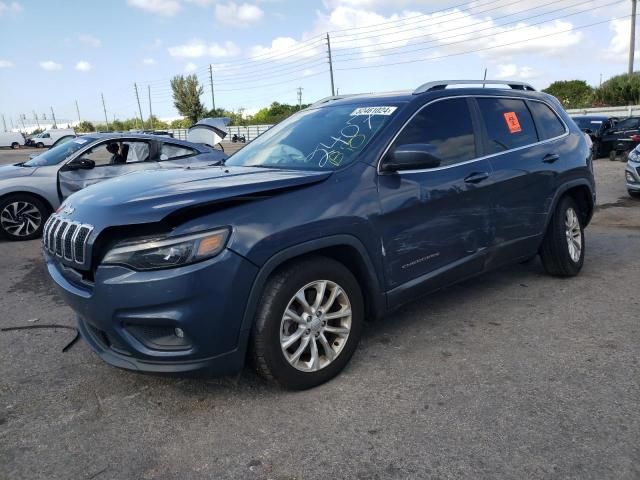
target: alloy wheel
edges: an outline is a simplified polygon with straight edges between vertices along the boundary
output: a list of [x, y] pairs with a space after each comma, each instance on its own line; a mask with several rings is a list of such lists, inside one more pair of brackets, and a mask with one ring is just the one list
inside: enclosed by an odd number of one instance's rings
[[280, 330], [280, 343], [282, 351], [289, 364], [298, 370], [306, 372], [314, 372], [322, 369], [329, 365], [339, 356], [347, 342], [351, 330], [352, 320], [351, 303], [344, 289], [334, 282], [327, 280], [317, 280], [302, 287], [290, 300], [281, 321]]
[[3, 230], [9, 234], [16, 237], [25, 237], [34, 233], [40, 226], [42, 221], [42, 217], [41, 213], [37, 207], [31, 203], [24, 201], [17, 201], [6, 205], [0, 214], [0, 224]]
[[579, 219], [574, 209], [570, 207], [566, 210], [565, 217], [565, 230], [569, 253], [571, 260], [575, 263], [579, 262], [582, 248], [582, 234]]

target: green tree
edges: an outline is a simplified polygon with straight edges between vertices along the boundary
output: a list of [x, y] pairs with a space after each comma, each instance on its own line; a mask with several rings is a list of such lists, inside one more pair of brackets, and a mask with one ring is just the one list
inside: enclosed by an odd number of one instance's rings
[[173, 129], [177, 129], [188, 128], [194, 123], [187, 119], [182, 118], [184, 119], [177, 119], [170, 122], [169, 127]]
[[633, 104], [637, 104], [640, 100], [640, 72], [635, 72], [631, 75], [623, 74], [612, 77], [595, 90], [595, 100], [598, 105], [609, 106], [624, 106]]
[[560, 101], [565, 108], [582, 108], [592, 106], [593, 101], [594, 89], [584, 81], [580, 80], [570, 80], [568, 81], [559, 81], [553, 82], [550, 86], [543, 90], [544, 92], [554, 96]]
[[91, 122], [87, 121], [82, 121], [75, 127], [75, 131], [84, 133], [88, 132], [92, 132], [96, 131], [94, 126]]
[[199, 84], [196, 74], [185, 76], [179, 75], [175, 76], [171, 81], [171, 86], [173, 93], [174, 104], [179, 113], [187, 118], [193, 123], [197, 122], [205, 114], [205, 109], [199, 97], [203, 94], [203, 87]]

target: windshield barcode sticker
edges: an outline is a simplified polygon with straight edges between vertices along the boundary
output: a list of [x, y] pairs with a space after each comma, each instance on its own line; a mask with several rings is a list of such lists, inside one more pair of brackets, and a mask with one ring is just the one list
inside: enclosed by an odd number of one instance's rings
[[377, 106], [375, 107], [360, 107], [356, 109], [350, 114], [351, 116], [368, 115], [390, 115], [398, 108], [394, 106]]

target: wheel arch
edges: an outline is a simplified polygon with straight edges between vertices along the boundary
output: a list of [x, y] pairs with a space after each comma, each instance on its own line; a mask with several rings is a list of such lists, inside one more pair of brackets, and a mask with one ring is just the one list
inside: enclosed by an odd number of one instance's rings
[[330, 257], [346, 266], [356, 278], [362, 287], [363, 298], [365, 302], [366, 316], [372, 318], [380, 318], [386, 311], [386, 297], [381, 288], [374, 265], [364, 246], [357, 238], [350, 235], [335, 235], [305, 242], [280, 251], [269, 258], [260, 268], [256, 276], [247, 301], [241, 327], [240, 348], [246, 348], [248, 337], [254, 322], [255, 315], [260, 297], [269, 278], [278, 270], [302, 258], [313, 255]]
[[566, 195], [570, 196], [577, 204], [583, 217], [584, 224], [585, 228], [589, 223], [593, 215], [595, 207], [595, 196], [593, 186], [585, 179], [581, 179], [565, 183], [557, 190], [550, 208], [545, 227], [545, 232], [561, 198]]
[[24, 190], [16, 190], [18, 191], [13, 191], [2, 194], [0, 194], [0, 202], [4, 201], [6, 198], [11, 197], [17, 195], [26, 195], [31, 196], [36, 198], [44, 204], [47, 208], [50, 215], [54, 212], [54, 209], [50, 202], [42, 195], [38, 193], [32, 191]]

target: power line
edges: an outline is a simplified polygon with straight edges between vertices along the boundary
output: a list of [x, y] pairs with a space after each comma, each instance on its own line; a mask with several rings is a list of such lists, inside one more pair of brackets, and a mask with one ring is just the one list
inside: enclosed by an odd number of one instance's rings
[[[366, 55], [359, 52], [347, 53], [349, 54], [336, 55], [337, 57], [352, 56], [356, 55], [360, 59], [377, 58], [392, 55], [396, 55], [428, 50], [453, 45], [479, 40], [495, 36], [495, 32], [490, 34], [479, 36], [475, 36], [471, 39], [465, 39], [457, 41], [445, 43], [439, 43], [433, 46], [427, 47], [416, 48], [402, 52], [396, 53], [384, 53], [389, 51], [437, 42], [439, 42], [444, 38], [433, 39], [422, 42], [415, 42], [411, 44], [398, 47], [392, 47], [380, 49], [383, 53], [377, 51], [367, 52], [374, 55]], [[507, 33], [524, 30], [540, 25], [583, 13], [623, 2], [625, 0], [616, 0], [607, 4], [575, 12], [534, 23], [529, 24], [524, 26], [507, 30]], [[465, 33], [464, 35], [474, 34], [488, 29], [481, 29], [477, 31]], [[453, 38], [462, 34], [457, 34], [446, 38]], [[504, 25], [492, 27], [490, 29], [503, 27]], [[535, 18], [535, 15], [530, 18]]]
[[[553, 10], [549, 10], [541, 13], [501, 24], [497, 24], [481, 29], [468, 32], [464, 32], [449, 36], [443, 37], [439, 37], [436, 41], [471, 34], [490, 29], [497, 28], [516, 23], [547, 15], [588, 3], [596, 0], [586, 0]], [[463, 30], [492, 21], [494, 22], [498, 20], [527, 12], [533, 10], [538, 10], [542, 7], [558, 3], [558, 0], [526, 9], [521, 11], [471, 24], [447, 30], [449, 32], [459, 30]], [[386, 45], [394, 43], [406, 42], [415, 39], [424, 38], [429, 35], [423, 32], [423, 34], [385, 42], [382, 44]], [[354, 53], [337, 53], [334, 57], [340, 57], [348, 55], [354, 55]], [[367, 48], [375, 45], [366, 45], [362, 47], [353, 47], [356, 48]], [[400, 48], [408, 45], [402, 45], [398, 47], [389, 47], [392, 48]], [[379, 39], [379, 36], [374, 37]]]
[[530, 41], [557, 35], [610, 22], [611, 21], [630, 17], [630, 15], [626, 16], [609, 18], [605, 20], [568, 29], [547, 34], [536, 37], [532, 37], [519, 41], [510, 42], [508, 43], [461, 52], [452, 53], [428, 58], [423, 58], [376, 65], [368, 65], [355, 67], [341, 68], [336, 70], [344, 71], [385, 67], [403, 64], [416, 63], [457, 56], [505, 47], [506, 47], [516, 44], [525, 43]]

